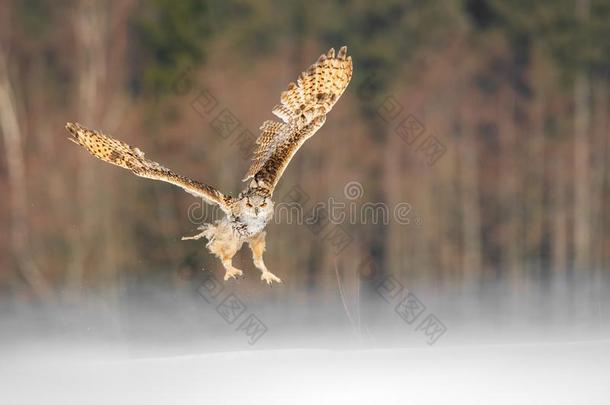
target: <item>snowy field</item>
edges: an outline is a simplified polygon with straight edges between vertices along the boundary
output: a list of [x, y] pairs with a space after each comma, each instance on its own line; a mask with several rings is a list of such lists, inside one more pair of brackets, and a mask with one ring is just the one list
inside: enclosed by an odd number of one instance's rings
[[131, 358], [127, 353], [101, 352], [99, 348], [86, 347], [55, 349], [52, 354], [45, 350], [38, 353], [30, 347], [4, 354], [0, 369], [2, 373], [2, 404], [59, 404], [76, 403], [107, 404], [111, 403], [182, 404], [462, 404], [610, 404], [610, 340], [566, 343], [540, 343], [374, 350], [263, 350], [149, 358]]
[[[591, 404], [610, 404], [610, 296], [607, 284], [570, 282], [552, 288], [535, 286], [519, 289], [519, 295], [500, 285], [479, 290], [451, 289], [441, 291], [417, 282], [416, 295], [426, 307], [412, 324], [401, 310], [399, 295], [391, 299], [389, 285], [358, 302], [350, 289], [343, 300], [337, 297], [284, 295], [281, 300], [275, 288], [265, 296], [251, 294], [247, 284], [227, 284], [221, 294], [209, 295], [190, 287], [180, 290], [136, 284], [117, 297], [115, 306], [91, 294], [80, 305], [42, 306], [0, 306], [0, 404], [185, 404]], [[433, 313], [445, 326], [444, 334], [431, 338], [417, 325]], [[251, 314], [264, 323], [264, 333], [250, 336], [240, 327]], [[234, 319], [223, 307], [230, 297], [237, 297], [242, 306]]]

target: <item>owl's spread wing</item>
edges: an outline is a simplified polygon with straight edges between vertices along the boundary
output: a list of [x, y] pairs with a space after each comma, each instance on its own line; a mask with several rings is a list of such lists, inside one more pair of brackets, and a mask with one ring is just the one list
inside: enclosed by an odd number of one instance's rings
[[281, 104], [274, 107], [272, 112], [283, 121], [265, 121], [261, 127], [261, 133], [256, 142], [257, 146], [253, 157], [253, 161], [243, 181], [253, 177], [258, 181], [263, 181], [272, 192], [284, 170], [300, 146], [324, 124], [326, 115], [331, 109], [345, 90], [351, 79], [353, 70], [351, 56], [347, 56], [347, 49], [344, 45], [335, 56], [335, 50], [332, 48], [305, 71], [301, 73], [296, 83], [290, 83], [287, 90], [281, 94]]
[[71, 134], [70, 140], [83, 147], [94, 156], [104, 161], [129, 170], [138, 176], [170, 183], [180, 187], [190, 194], [202, 198], [211, 204], [218, 204], [226, 212], [230, 212], [229, 205], [232, 197], [224, 195], [219, 191], [212, 187], [177, 174], [156, 162], [146, 159], [143, 152], [120, 141], [109, 137], [99, 132], [88, 129], [77, 123], [67, 123], [66, 128]]

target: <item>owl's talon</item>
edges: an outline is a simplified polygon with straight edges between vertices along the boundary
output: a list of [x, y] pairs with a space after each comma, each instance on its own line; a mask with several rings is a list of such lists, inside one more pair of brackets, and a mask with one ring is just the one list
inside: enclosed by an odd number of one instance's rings
[[225, 274], [224, 279], [226, 281], [230, 279], [231, 278], [237, 279], [237, 276], [242, 276], [243, 274], [244, 273], [240, 270], [235, 268], [231, 269], [227, 269]]
[[265, 281], [267, 284], [271, 286], [273, 282], [282, 283], [281, 279], [276, 276], [270, 272], [268, 271], [261, 273], [261, 280]]

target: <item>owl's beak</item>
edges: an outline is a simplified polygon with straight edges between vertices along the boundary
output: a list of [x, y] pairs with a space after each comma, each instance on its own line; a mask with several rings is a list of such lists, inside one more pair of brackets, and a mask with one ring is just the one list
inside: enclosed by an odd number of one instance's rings
[[255, 213], [257, 216], [259, 212], [259, 208], [257, 207], [253, 210], [255, 210]]

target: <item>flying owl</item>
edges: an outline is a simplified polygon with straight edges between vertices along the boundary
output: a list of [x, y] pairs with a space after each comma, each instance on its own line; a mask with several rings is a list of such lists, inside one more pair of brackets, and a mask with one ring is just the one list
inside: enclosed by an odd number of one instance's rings
[[223, 280], [242, 275], [242, 271], [232, 266], [232, 259], [246, 241], [252, 252], [254, 265], [261, 271], [261, 279], [270, 284], [282, 281], [267, 269], [263, 260], [263, 254], [266, 244], [266, 226], [272, 218], [274, 205], [272, 199], [274, 189], [290, 161], [302, 144], [322, 127], [329, 112], [345, 90], [352, 77], [352, 61], [344, 45], [336, 55], [332, 48], [299, 76], [296, 83], [290, 83], [287, 90], [281, 93], [280, 103], [271, 110], [281, 121], [268, 120], [262, 124], [250, 168], [243, 179], [249, 185], [236, 197], [224, 194], [213, 187], [177, 174], [156, 162], [147, 159], [141, 150], [76, 123], [67, 123], [66, 128], [71, 135], [70, 140], [82, 146], [94, 156], [102, 160], [129, 170], [138, 176], [170, 183], [180, 187], [192, 195], [203, 198], [207, 203], [218, 205], [226, 215], [221, 219], [197, 228], [202, 231], [194, 236], [181, 238], [185, 240], [197, 240], [204, 237], [208, 240], [206, 247], [221, 260], [226, 272]]

